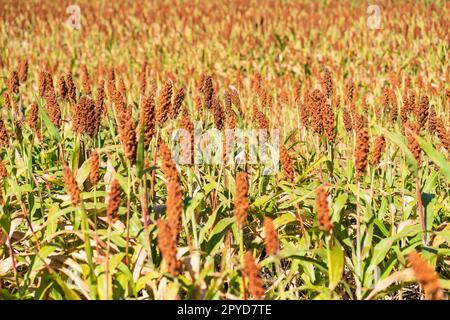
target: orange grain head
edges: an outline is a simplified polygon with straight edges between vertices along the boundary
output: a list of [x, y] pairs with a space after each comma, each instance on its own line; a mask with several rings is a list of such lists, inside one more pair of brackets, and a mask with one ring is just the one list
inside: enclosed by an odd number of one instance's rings
[[117, 217], [117, 213], [120, 205], [121, 199], [120, 194], [121, 196], [121, 191], [119, 181], [115, 179], [112, 182], [110, 189], [108, 198], [107, 215], [107, 220], [110, 222]]
[[251, 252], [246, 252], [244, 256], [244, 266], [243, 275], [247, 278], [249, 286], [249, 291], [252, 296], [256, 299], [263, 299], [265, 294], [264, 285], [263, 287], [263, 282], [260, 275], [260, 268], [256, 263]]
[[235, 184], [236, 188], [234, 198], [234, 214], [237, 222], [241, 225], [245, 223], [247, 216], [247, 212], [249, 208], [248, 193], [249, 189], [247, 173], [243, 172], [239, 172], [236, 177]]
[[272, 255], [277, 254], [279, 250], [279, 246], [278, 235], [276, 231], [273, 222], [274, 221], [270, 218], [265, 218], [264, 222], [265, 238], [265, 243], [266, 251], [268, 255]]
[[176, 239], [170, 223], [169, 221], [161, 219], [157, 220], [157, 238], [158, 246], [162, 254], [164, 260], [166, 264], [168, 270], [171, 275], [176, 276], [180, 273], [181, 267], [181, 263], [177, 258], [177, 254]]
[[318, 218], [319, 228], [323, 231], [328, 232], [332, 229], [332, 225], [330, 221], [330, 212], [328, 200], [328, 194], [323, 186], [320, 186], [320, 187], [316, 189], [316, 207]]
[[71, 169], [67, 166], [63, 164], [63, 178], [65, 185], [65, 187], [67, 191], [70, 196], [71, 200], [73, 206], [77, 206], [81, 201], [80, 195], [80, 191], [78, 187], [77, 183]]
[[414, 251], [408, 255], [408, 259], [412, 268], [414, 272], [415, 277], [422, 286], [425, 292], [425, 298], [428, 300], [440, 300], [444, 298], [443, 292], [439, 284], [439, 279], [437, 274], [433, 268], [423, 259], [420, 253]]

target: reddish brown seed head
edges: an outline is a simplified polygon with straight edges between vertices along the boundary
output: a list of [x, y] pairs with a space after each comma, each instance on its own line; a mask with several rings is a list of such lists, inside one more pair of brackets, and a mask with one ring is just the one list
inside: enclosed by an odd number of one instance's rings
[[148, 97], [144, 96], [141, 98], [140, 111], [140, 115], [139, 124], [140, 130], [144, 129], [145, 142], [144, 144], [147, 149], [150, 144], [151, 140], [155, 134], [155, 106], [154, 97], [152, 93]]
[[185, 90], [184, 88], [180, 88], [177, 92], [174, 99], [173, 104], [171, 104], [171, 108], [169, 111], [169, 115], [168, 115], [170, 119], [174, 119], [177, 117], [181, 110], [182, 104], [185, 98]]
[[326, 96], [329, 98], [331, 98], [333, 94], [334, 84], [333, 86], [333, 81], [331, 75], [331, 74], [328, 68], [325, 68], [321, 81], [322, 81], [322, 91], [325, 92]]
[[442, 119], [436, 116], [435, 120], [436, 126], [436, 133], [440, 140], [443, 147], [448, 151], [450, 151], [450, 134], [449, 130], [447, 130]]
[[82, 85], [84, 94], [89, 95], [91, 94], [91, 90], [90, 83], [89, 74], [87, 68], [85, 64], [84, 63], [81, 67], [81, 69]]
[[439, 284], [439, 278], [437, 274], [433, 268], [425, 261], [419, 253], [414, 251], [409, 254], [408, 259], [414, 272], [414, 274], [417, 280], [422, 286], [425, 292], [425, 296], [427, 300], [440, 300], [444, 298], [443, 292]]
[[98, 115], [96, 109], [94, 101], [86, 96], [82, 96], [76, 104], [73, 110], [73, 126], [75, 131], [80, 134], [86, 134], [92, 137], [96, 134], [99, 128], [99, 123], [101, 119]]
[[335, 139], [335, 124], [334, 113], [331, 104], [327, 103], [323, 106], [322, 113], [322, 121], [324, 130], [324, 134], [329, 143], [334, 143]]
[[172, 158], [172, 156], [171, 151], [167, 145], [162, 142], [158, 144], [159, 150], [158, 148], [158, 153], [160, 154], [162, 161], [161, 168], [167, 180], [178, 180], [178, 173], [175, 162]]
[[147, 62], [145, 61], [142, 66], [141, 70], [139, 74], [139, 91], [141, 95], [145, 95], [147, 83], [147, 78], [146, 74], [147, 68]]
[[343, 112], [343, 119], [344, 127], [347, 132], [351, 132], [353, 128], [352, 121], [352, 119], [348, 110], [345, 106]]
[[105, 97], [104, 84], [104, 80], [101, 80], [99, 84], [97, 89], [97, 93], [95, 102], [96, 116], [99, 119], [95, 122], [98, 127], [94, 130], [96, 131], [100, 130], [101, 120], [106, 110], [104, 102]]
[[68, 97], [68, 90], [66, 84], [66, 82], [64, 76], [60, 76], [58, 83], [58, 88], [59, 96], [63, 99], [67, 99]]
[[16, 70], [12, 70], [14, 71], [11, 71], [7, 84], [8, 88], [8, 92], [10, 95], [19, 93], [19, 85], [20, 85], [18, 73]]
[[429, 109], [429, 99], [426, 95], [421, 98], [420, 102], [417, 106], [415, 112], [418, 130], [421, 131], [425, 130], [428, 119]]
[[182, 190], [178, 174], [175, 163], [171, 156], [171, 152], [166, 144], [161, 143], [159, 146], [159, 152], [161, 156], [162, 160], [161, 168], [166, 177], [167, 181], [167, 191], [168, 191], [166, 204], [168, 221], [170, 224], [175, 235], [178, 236], [181, 231], [182, 200]]
[[389, 96], [390, 91], [388, 86], [385, 86], [383, 89], [382, 101], [383, 109], [384, 112], [387, 113], [390, 111], [390, 94]]
[[368, 163], [367, 159], [369, 151], [369, 136], [367, 131], [365, 128], [361, 128], [356, 135], [356, 143], [354, 152], [355, 162], [355, 180], [357, 180], [364, 175]]
[[2, 183], [4, 178], [6, 178], [8, 174], [7, 169], [2, 159], [0, 157], [0, 183]]
[[278, 235], [274, 227], [273, 220], [270, 218], [265, 218], [264, 222], [265, 238], [265, 243], [266, 251], [268, 255], [272, 255], [276, 254], [279, 250], [279, 246]]
[[126, 88], [123, 78], [120, 78], [119, 81], [118, 86], [118, 90], [122, 95], [125, 99], [126, 97], [126, 90], [127, 92]]
[[39, 109], [37, 103], [32, 103], [30, 109], [28, 120], [29, 127], [35, 130], [37, 129], [37, 124], [39, 112]]
[[71, 200], [73, 206], [77, 206], [81, 201], [80, 195], [80, 191], [78, 187], [77, 183], [71, 169], [67, 166], [63, 164], [63, 177], [65, 185], [65, 187], [67, 191], [70, 196]]
[[209, 110], [212, 106], [214, 91], [212, 77], [210, 76], [204, 76], [202, 80], [201, 81], [200, 92], [203, 94], [204, 98], [204, 104], [205, 108]]
[[4, 105], [6, 109], [11, 109], [11, 102], [10, 97], [8, 93], [9, 92], [4, 92], [3, 96], [4, 98]]
[[168, 270], [171, 275], [176, 276], [180, 273], [181, 269], [181, 263], [177, 258], [177, 254], [176, 239], [173, 232], [172, 227], [169, 221], [161, 219], [157, 220], [157, 228], [158, 232], [157, 237], [158, 246], [162, 254], [164, 260], [166, 264]]
[[125, 157], [131, 162], [129, 163], [134, 163], [136, 159], [137, 143], [136, 133], [134, 120], [130, 117], [124, 124], [123, 130], [121, 130], [121, 141], [124, 149]]
[[248, 280], [250, 294], [256, 299], [263, 299], [265, 294], [264, 285], [263, 287], [263, 282], [260, 275], [260, 268], [256, 263], [251, 252], [246, 252], [244, 256], [244, 268], [243, 273]]
[[9, 145], [9, 138], [4, 121], [3, 120], [0, 115], [0, 146], [5, 147]]
[[347, 104], [351, 104], [351, 102], [353, 102], [354, 95], [355, 91], [355, 86], [353, 80], [350, 79], [346, 84], [346, 98]]
[[419, 133], [419, 131], [416, 124], [414, 123], [407, 123], [406, 125], [405, 132], [408, 144], [408, 148], [411, 152], [416, 160], [417, 164], [419, 164], [421, 159], [421, 150], [420, 146], [417, 141], [416, 137]]
[[318, 218], [319, 228], [327, 232], [328, 232], [332, 229], [332, 225], [330, 221], [330, 211], [328, 201], [328, 194], [323, 186], [320, 186], [320, 187], [316, 189], [316, 206], [317, 214]]
[[169, 81], [166, 81], [162, 89], [160, 90], [158, 98], [158, 109], [156, 115], [156, 121], [160, 127], [162, 127], [166, 121], [169, 115], [169, 113], [172, 107], [172, 103], [173, 85], [171, 80], [167, 80]]
[[372, 165], [376, 165], [378, 164], [383, 153], [386, 145], [384, 136], [382, 135], [381, 135], [377, 137], [375, 141], [373, 154], [372, 157]]
[[98, 152], [94, 149], [92, 149], [89, 161], [90, 161], [90, 182], [94, 185], [96, 185], [98, 183], [99, 179], [99, 157]]
[[70, 102], [74, 105], [76, 102], [76, 89], [75, 85], [73, 81], [72, 74], [69, 72], [70, 73], [66, 74], [66, 78], [65, 78], [67, 90], [67, 96]]
[[279, 156], [283, 173], [283, 175], [289, 180], [287, 181], [293, 182], [294, 180], [294, 172], [293, 161], [289, 154], [288, 150], [287, 149], [284, 145], [282, 145], [279, 152], [280, 152]]
[[18, 69], [18, 78], [21, 84], [22, 83], [26, 82], [26, 81], [28, 77], [28, 61], [27, 59], [23, 59], [22, 61], [21, 59]]
[[59, 128], [60, 127], [62, 122], [61, 119], [61, 111], [57, 101], [55, 91], [53, 85], [52, 75], [51, 74], [47, 72], [46, 74], [45, 87], [46, 91], [44, 95], [44, 98], [46, 102], [46, 108], [50, 119], [55, 126]]
[[247, 216], [247, 212], [249, 208], [248, 193], [249, 189], [247, 173], [243, 172], [239, 172], [236, 177], [235, 184], [236, 188], [234, 198], [234, 213], [236, 221], [241, 225], [245, 223]]
[[47, 80], [46, 71], [42, 70], [40, 70], [38, 74], [38, 79], [39, 95], [40, 97], [44, 97], [46, 90], [47, 84]]
[[309, 113], [311, 117], [311, 123], [313, 131], [319, 134], [321, 134], [323, 130], [323, 125], [324, 121], [323, 116], [323, 110], [326, 104], [326, 99], [324, 95], [320, 90], [316, 89], [310, 93], [309, 102]]
[[108, 71], [107, 78], [107, 83], [108, 95], [110, 100], [113, 100], [115, 96], [116, 87], [115, 80], [115, 73], [114, 68], [110, 68]]
[[235, 105], [239, 112], [242, 114], [241, 106], [241, 102], [240, 100], [238, 91], [234, 89], [230, 89], [229, 91], [230, 95], [230, 99], [232, 104]]
[[222, 106], [219, 100], [214, 96], [213, 95], [212, 110], [213, 110], [214, 126], [215, 128], [221, 131], [223, 129], [225, 120], [224, 118], [225, 114], [224, 114]]
[[120, 205], [121, 199], [120, 195], [121, 193], [121, 189], [118, 180], [114, 179], [112, 182], [109, 193], [108, 199], [107, 214], [107, 218], [109, 222], [116, 218], [118, 210]]

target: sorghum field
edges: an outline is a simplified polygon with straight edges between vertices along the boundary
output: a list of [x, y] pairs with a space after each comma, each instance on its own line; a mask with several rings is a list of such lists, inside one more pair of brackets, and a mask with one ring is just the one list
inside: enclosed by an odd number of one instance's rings
[[[0, 2], [0, 204], [0, 299], [266, 299], [447, 299], [450, 286], [450, 161], [448, 151], [450, 147], [450, 3], [446, 1], [319, 1], [271, 0], [97, 1], [5, 0]], [[276, 163], [271, 173], [266, 171], [259, 152], [252, 161], [244, 161], [254, 146], [266, 146]], [[245, 129], [249, 132], [267, 132], [241, 147], [233, 139]], [[214, 161], [200, 161], [207, 150], [213, 150]]]

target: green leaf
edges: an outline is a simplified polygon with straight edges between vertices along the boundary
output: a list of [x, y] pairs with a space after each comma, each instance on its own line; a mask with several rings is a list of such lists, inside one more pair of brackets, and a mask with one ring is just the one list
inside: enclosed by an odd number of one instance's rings
[[396, 235], [382, 240], [374, 247], [374, 251], [369, 268], [368, 267], [367, 273], [372, 272], [378, 264], [382, 262], [386, 256], [388, 252], [394, 243], [395, 242], [403, 237], [412, 236], [420, 232], [421, 232], [420, 226], [417, 224], [414, 225], [406, 226], [401, 232]]
[[51, 137], [59, 142], [61, 141], [61, 138], [57, 128], [56, 127], [52, 122], [48, 116], [46, 112], [41, 104], [39, 104], [39, 112], [42, 119], [45, 125], [48, 129], [50, 133]]
[[417, 135], [416, 134], [416, 138], [419, 144], [422, 149], [431, 159], [431, 160], [439, 166], [441, 171], [445, 176], [448, 182], [449, 180], [450, 183], [450, 162], [445, 159], [444, 155], [436, 150], [433, 146], [431, 146], [433, 145], [423, 138]]
[[329, 289], [332, 290], [336, 287], [341, 279], [343, 271], [344, 265], [344, 252], [337, 241], [334, 241], [334, 245], [330, 248], [327, 248], [328, 265], [329, 281]]
[[55, 273], [52, 273], [51, 275], [54, 280], [59, 286], [62, 289], [66, 299], [71, 300], [81, 300], [81, 299], [75, 291], [70, 289], [61, 279], [59, 275]]
[[386, 136], [393, 142], [402, 150], [405, 155], [407, 163], [411, 170], [417, 173], [418, 169], [416, 160], [411, 152], [407, 147], [406, 138], [400, 134], [395, 132], [386, 132]]
[[82, 185], [85, 181], [89, 175], [91, 166], [90, 163], [90, 161], [85, 161], [79, 169], [78, 168], [77, 174], [76, 181], [78, 185]]
[[222, 242], [222, 240], [226, 233], [229, 226], [233, 224], [234, 220], [234, 218], [226, 218], [221, 220], [215, 225], [215, 226], [210, 235], [209, 240], [207, 243], [206, 248], [207, 253], [212, 254], [215, 252]]

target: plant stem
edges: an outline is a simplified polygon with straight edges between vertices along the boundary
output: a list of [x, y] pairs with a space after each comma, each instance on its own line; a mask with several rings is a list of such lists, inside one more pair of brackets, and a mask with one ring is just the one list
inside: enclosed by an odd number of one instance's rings
[[130, 237], [129, 239], [130, 223], [130, 216], [131, 198], [130, 200], [131, 194], [131, 174], [132, 176], [131, 167], [131, 161], [128, 161], [128, 171], [127, 192], [127, 203], [126, 224], [126, 237], [125, 258], [125, 263], [128, 267], [130, 265], [129, 256], [129, 243]]
[[107, 238], [108, 236], [107, 242], [107, 246], [105, 260], [105, 280], [106, 284], [105, 293], [105, 299], [109, 300], [110, 299], [109, 294], [111, 292], [112, 294], [112, 287], [111, 290], [110, 292], [109, 288], [111, 282], [112, 285], [112, 278], [110, 282], [109, 275], [109, 256], [111, 237], [111, 220], [110, 222], [108, 218], [108, 233]]
[[93, 255], [92, 248], [90, 242], [89, 231], [89, 227], [86, 213], [83, 202], [82, 200], [80, 204], [80, 210], [82, 223], [82, 231], [84, 235], [85, 249], [88, 262], [90, 270], [90, 281], [91, 297], [95, 300], [97, 297], [97, 289], [95, 275], [95, 271], [93, 261]]
[[360, 215], [360, 184], [358, 179], [357, 184], [357, 201], [356, 206], [357, 210], [356, 215], [357, 228], [356, 233], [356, 239], [357, 243], [356, 244], [357, 266], [357, 279], [356, 283], [357, 287], [357, 298], [359, 301], [362, 297], [362, 291], [361, 284], [362, 280], [361, 273], [361, 236]]

